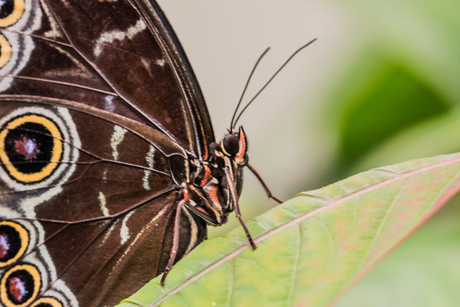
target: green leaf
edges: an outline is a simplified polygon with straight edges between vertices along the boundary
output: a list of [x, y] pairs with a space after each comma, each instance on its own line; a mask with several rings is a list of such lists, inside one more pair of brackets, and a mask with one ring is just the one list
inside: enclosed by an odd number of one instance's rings
[[437, 155], [443, 153], [454, 153], [460, 151], [460, 135], [452, 132], [460, 130], [460, 108], [456, 107], [450, 112], [440, 115], [429, 120], [425, 120], [411, 127], [382, 143], [371, 151], [352, 168], [351, 174], [384, 164], [394, 163], [397, 161], [407, 160]]
[[356, 162], [364, 154], [382, 141], [413, 124], [446, 112], [448, 108], [447, 103], [426, 84], [401, 64], [384, 63], [383, 59], [381, 64], [384, 68], [375, 70], [372, 74], [367, 74], [368, 84], [362, 82], [360, 88], [356, 93], [354, 98], [346, 102], [347, 105], [342, 115], [341, 124], [341, 142], [343, 159], [347, 165], [352, 162]]
[[362, 173], [318, 190], [303, 193], [260, 216], [247, 224], [251, 234], [256, 238], [257, 250], [251, 250], [241, 227], [223, 237], [215, 238], [204, 242], [175, 266], [168, 276], [164, 288], [159, 285], [160, 277], [153, 280], [133, 296], [123, 301], [119, 306], [224, 306], [328, 306], [334, 304], [339, 298], [433, 214], [460, 189], [460, 154], [455, 154], [411, 161]]
[[458, 194], [453, 198], [438, 213], [418, 230], [405, 242], [392, 253], [340, 300], [336, 307], [352, 307], [361, 306], [384, 307], [431, 307], [436, 306], [451, 307], [458, 306], [460, 295], [458, 288], [460, 282], [460, 226], [458, 213], [460, 201], [460, 195]]

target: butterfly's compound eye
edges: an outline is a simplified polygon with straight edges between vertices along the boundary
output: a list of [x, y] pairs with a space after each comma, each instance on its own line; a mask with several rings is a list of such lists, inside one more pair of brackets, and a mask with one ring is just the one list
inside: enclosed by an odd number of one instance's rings
[[234, 135], [232, 134], [228, 134], [230, 135], [225, 136], [222, 142], [222, 148], [225, 154], [229, 156], [233, 156], [239, 152], [239, 139]]

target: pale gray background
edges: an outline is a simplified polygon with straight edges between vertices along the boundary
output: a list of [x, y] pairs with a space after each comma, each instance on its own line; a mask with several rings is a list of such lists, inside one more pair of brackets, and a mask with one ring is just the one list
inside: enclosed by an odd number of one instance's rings
[[[175, 0], [160, 0], [160, 4], [177, 34], [195, 71], [208, 106], [217, 140], [221, 138], [228, 127], [232, 114], [248, 76], [257, 58], [268, 46], [272, 48], [259, 66], [247, 93], [247, 100], [252, 97], [295, 50], [312, 39], [319, 38], [316, 42], [296, 56], [259, 97], [242, 117], [239, 123], [243, 125], [248, 136], [250, 149], [250, 162], [257, 168], [276, 196], [286, 200], [298, 192], [318, 188], [315, 178], [326, 172], [334, 157], [335, 136], [328, 132], [324, 104], [329, 94], [328, 89], [334, 83], [348, 58], [352, 56], [360, 43], [360, 27], [354, 21], [350, 10], [345, 6], [326, 1], [274, 0], [234, 0], [230, 1], [202, 0], [183, 1]], [[248, 220], [273, 207], [277, 203], [268, 200], [253, 175], [246, 171], [241, 205], [244, 219]], [[237, 223], [232, 222], [222, 227], [210, 230], [210, 235], [223, 234], [236, 227]]]

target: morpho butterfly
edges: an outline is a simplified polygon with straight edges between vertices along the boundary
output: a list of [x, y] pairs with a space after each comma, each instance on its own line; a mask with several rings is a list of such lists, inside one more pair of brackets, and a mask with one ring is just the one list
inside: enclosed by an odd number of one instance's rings
[[[222, 225], [230, 212], [235, 211], [242, 224], [237, 201], [242, 189], [243, 167], [247, 166], [259, 179], [270, 197], [274, 198], [257, 173], [248, 163], [248, 143], [243, 128], [234, 129], [234, 124], [221, 142], [216, 142], [207, 109], [195, 76], [174, 32], [157, 4], [152, 0], [0, 0], [0, 306], [19, 306], [51, 307], [78, 306], [112, 306], [138, 289], [153, 277], [168, 271], [172, 265], [207, 237], [206, 225]], [[249, 243], [255, 247], [246, 228]]]

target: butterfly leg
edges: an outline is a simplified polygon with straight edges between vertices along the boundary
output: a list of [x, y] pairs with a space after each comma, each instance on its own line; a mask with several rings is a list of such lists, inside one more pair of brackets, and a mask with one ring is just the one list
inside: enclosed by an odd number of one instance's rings
[[247, 165], [250, 171], [254, 174], [261, 184], [266, 193], [269, 198], [271, 198], [281, 204], [283, 201], [273, 195], [267, 185], [264, 181], [260, 175], [251, 164], [248, 163]]
[[173, 243], [170, 254], [170, 257], [166, 267], [165, 268], [160, 284], [163, 286], [167, 275], [171, 269], [173, 265], [176, 258], [179, 244], [180, 228], [180, 223], [182, 208], [184, 202], [183, 200], [178, 203], [176, 211], [174, 227], [173, 239]]
[[227, 181], [229, 185], [229, 187], [235, 208], [235, 214], [243, 228], [250, 244], [253, 250], [255, 250], [256, 246], [248, 229], [243, 220], [241, 216], [236, 189], [235, 184], [232, 178], [230, 171], [228, 167], [224, 167], [224, 170]]

